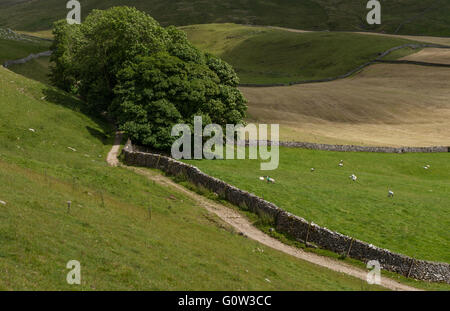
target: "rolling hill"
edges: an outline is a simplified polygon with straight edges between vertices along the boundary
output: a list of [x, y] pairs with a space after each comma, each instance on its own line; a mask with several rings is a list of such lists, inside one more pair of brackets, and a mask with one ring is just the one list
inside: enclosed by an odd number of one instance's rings
[[[261, 252], [258, 244], [238, 234], [185, 195], [157, 184], [124, 168], [110, 168], [105, 163], [106, 152], [111, 148], [113, 130], [110, 125], [83, 113], [83, 103], [76, 98], [39, 82], [28, 79], [0, 67], [0, 184], [0, 199], [7, 204], [0, 204], [0, 274], [7, 276], [0, 280], [0, 289], [74, 289], [65, 283], [66, 261], [80, 258], [86, 277], [81, 289], [168, 289], [327, 290], [378, 289], [353, 278], [317, 267], [268, 248]], [[193, 161], [207, 172], [264, 197], [297, 214], [337, 230], [394, 250], [420, 258], [448, 261], [446, 228], [449, 220], [444, 216], [448, 198], [448, 155], [404, 155], [348, 154], [282, 149], [280, 169], [274, 174], [276, 185], [258, 183], [258, 161]], [[241, 88], [250, 101], [250, 118], [254, 121], [281, 121], [284, 135], [301, 133], [304, 120], [310, 129], [325, 124], [317, 136], [335, 141], [355, 141], [374, 142], [374, 124], [389, 137], [388, 124], [405, 126], [399, 132], [417, 128], [410, 136], [411, 141], [447, 141], [445, 122], [448, 118], [448, 70], [401, 65], [383, 65], [371, 66], [352, 78], [328, 83], [284, 88]], [[11, 69], [44, 82], [48, 60], [44, 58]], [[368, 136], [356, 136], [355, 128], [343, 135], [336, 131], [339, 125], [360, 126]], [[19, 57], [11, 40], [5, 40], [1, 46], [7, 58]], [[396, 192], [395, 201], [386, 201], [386, 179]], [[357, 173], [361, 181], [358, 185], [348, 184], [349, 172]], [[332, 165], [338, 159], [345, 159], [346, 166], [343, 170]], [[417, 137], [419, 131], [435, 123], [430, 132]], [[432, 170], [424, 172], [421, 165], [432, 164]], [[308, 169], [316, 166], [319, 174], [311, 175]], [[343, 52], [334, 54], [336, 61], [347, 54]], [[374, 36], [374, 42], [393, 43]], [[425, 49], [419, 57], [431, 57]], [[231, 37], [225, 44], [240, 42]], [[362, 55], [377, 52], [367, 48]], [[67, 200], [72, 202], [71, 211], [67, 210]], [[46, 46], [33, 47], [37, 52]]]
[[[345, 0], [341, 1], [327, 0], [305, 0], [301, 1], [289, 0], [231, 0], [227, 1], [217, 0], [204, 1], [196, 0], [192, 1], [182, 0], [171, 1], [155, 0], [81, 0], [82, 15], [86, 16], [92, 9], [105, 9], [112, 6], [124, 5], [133, 6], [149, 13], [164, 25], [183, 25], [231, 22], [241, 24], [264, 25], [280, 26], [307, 30], [374, 31], [391, 33], [440, 36], [450, 36], [450, 3], [446, 0], [399, 0], [381, 1], [382, 9], [382, 24], [378, 26], [369, 26], [365, 20], [367, 12], [366, 5], [367, 1]], [[37, 1], [25, 0], [21, 1], [1, 0], [0, 5], [0, 27], [8, 27], [19, 30], [27, 30], [32, 31], [49, 29], [53, 21], [64, 18], [68, 11], [65, 7], [65, 3], [57, 0], [41, 0]]]
[[[450, 69], [408, 65], [388, 64], [377, 64], [366, 68], [352, 77], [331, 82], [283, 87], [240, 87], [249, 102], [248, 121], [259, 123], [281, 123], [281, 140], [367, 145], [413, 146], [450, 145], [446, 127], [450, 113], [448, 99]], [[243, 82], [282, 82], [300, 79], [322, 78], [344, 73], [377, 56], [379, 52], [410, 41], [403, 38], [344, 33], [322, 32], [296, 33], [283, 30], [230, 24], [213, 24], [182, 27], [192, 42], [199, 47], [222, 57], [233, 65]], [[386, 59], [402, 59], [432, 62], [448, 62], [450, 49], [411, 49], [407, 48], [388, 55]], [[11, 66], [11, 70], [42, 82], [47, 82], [48, 58], [41, 58], [22, 65]], [[330, 46], [335, 46], [332, 53], [327, 53]], [[422, 41], [429, 38], [417, 38]], [[349, 43], [344, 45], [339, 42]]]
[[[380, 288], [368, 285], [363, 281], [307, 263], [261, 245], [238, 234], [204, 209], [189, 197], [166, 187], [161, 186], [124, 168], [107, 167], [105, 157], [111, 147], [113, 130], [109, 124], [83, 114], [83, 102], [63, 92], [0, 67], [0, 176], [0, 290], [9, 290], [260, 290], [368, 290]], [[66, 262], [74, 259], [79, 260], [82, 268], [82, 285], [75, 287], [66, 284]], [[3, 42], [2, 50], [8, 49], [8, 45]], [[71, 201], [71, 209], [67, 209], [67, 201]]]
[[[401, 38], [397, 38], [348, 33], [330, 32], [297, 32], [261, 27], [252, 27], [233, 24], [210, 24], [206, 25], [193, 25], [180, 28], [186, 32], [190, 41], [196, 46], [201, 49], [217, 55], [232, 65], [243, 84], [260, 84], [283, 83], [321, 79], [342, 75], [374, 59], [387, 50], [394, 47], [415, 42]], [[408, 54], [416, 52], [418, 50], [407, 50]]]

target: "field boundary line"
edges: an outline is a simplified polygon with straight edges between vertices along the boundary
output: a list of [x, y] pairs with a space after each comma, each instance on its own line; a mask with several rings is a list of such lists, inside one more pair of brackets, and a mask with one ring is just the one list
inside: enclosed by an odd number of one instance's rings
[[[445, 45], [424, 43], [422, 44], [406, 44], [394, 47], [389, 49], [384, 52], [379, 54], [374, 60], [367, 62], [348, 72], [344, 74], [338, 76], [319, 79], [308, 80], [298, 81], [283, 83], [263, 84], [251, 83], [244, 83], [238, 85], [241, 87], [279, 87], [296, 85], [327, 82], [333, 81], [346, 78], [354, 74], [371, 65], [381, 62], [384, 57], [393, 52], [400, 49], [408, 47], [413, 49], [424, 48], [435, 48], [450, 49], [450, 46]], [[415, 61], [407, 64], [418, 65], [423, 65], [421, 64], [416, 64]], [[448, 67], [445, 63], [440, 65], [446, 65], [443, 67]], [[433, 64], [432, 62], [428, 64]]]
[[274, 145], [291, 148], [297, 148], [315, 150], [347, 152], [363, 152], [386, 153], [446, 153], [450, 152], [450, 146], [440, 146], [418, 147], [408, 146], [396, 147], [374, 146], [343, 145], [336, 145], [305, 142], [289, 141], [280, 141], [276, 142], [270, 141], [242, 140], [244, 141], [237, 141], [238, 145], [252, 146], [265, 145], [269, 146]]

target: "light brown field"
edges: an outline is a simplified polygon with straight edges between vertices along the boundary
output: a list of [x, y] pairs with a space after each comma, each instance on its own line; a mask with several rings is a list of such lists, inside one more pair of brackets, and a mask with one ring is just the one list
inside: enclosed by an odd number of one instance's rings
[[410, 65], [378, 64], [367, 68], [353, 77], [333, 82], [277, 87], [240, 88], [249, 101], [249, 121], [260, 123], [280, 123], [280, 140], [369, 145], [409, 146], [450, 145], [450, 69]]
[[401, 59], [415, 61], [418, 61], [434, 63], [450, 64], [450, 49], [428, 48], [426, 48], [414, 54], [409, 55]]

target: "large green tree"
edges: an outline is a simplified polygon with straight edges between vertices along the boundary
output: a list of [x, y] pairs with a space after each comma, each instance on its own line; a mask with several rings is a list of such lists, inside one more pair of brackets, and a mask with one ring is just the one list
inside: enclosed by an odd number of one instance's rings
[[185, 33], [173, 27], [162, 28], [150, 15], [128, 7], [115, 7], [104, 11], [94, 10], [81, 25], [69, 25], [64, 21], [55, 22], [53, 31], [55, 39], [52, 48], [53, 52], [52, 59], [55, 65], [52, 69], [52, 81], [58, 86], [83, 98], [91, 110], [97, 113], [107, 112], [115, 118], [120, 128], [128, 133], [134, 142], [158, 149], [168, 150], [175, 138], [170, 135], [173, 124], [182, 123], [192, 124], [194, 115], [202, 115], [205, 123], [213, 122], [223, 126], [228, 123], [236, 124], [242, 122], [247, 108], [245, 99], [237, 88], [239, 81], [232, 67], [217, 57], [201, 52], [188, 41]]

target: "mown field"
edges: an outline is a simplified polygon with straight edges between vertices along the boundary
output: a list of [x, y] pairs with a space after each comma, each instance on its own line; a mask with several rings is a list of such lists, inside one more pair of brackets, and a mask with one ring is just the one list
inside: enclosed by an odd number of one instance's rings
[[[152, 0], [80, 0], [83, 18], [93, 9], [105, 9], [113, 6], [122, 5], [132, 6], [149, 13], [164, 25], [184, 25], [231, 22], [243, 24], [281, 26], [299, 29], [318, 30], [374, 31], [391, 33], [440, 36], [450, 36], [450, 3], [446, 0], [400, 0], [382, 1], [382, 25], [367, 25], [366, 16], [368, 12], [366, 8], [367, 1], [344, 0], [340, 1], [322, 0], [304, 0], [300, 1], [282, 0], [236, 0], [224, 1], [218, 0], [202, 1], [196, 0], [192, 1], [180, 0], [174, 1]], [[0, 27], [4, 26], [19, 30], [33, 31], [50, 29], [53, 21], [65, 18], [68, 11], [64, 3], [57, 0], [48, 0], [28, 1], [8, 1], [0, 4]]]
[[[231, 64], [239, 76], [242, 83], [262, 84], [279, 83], [320, 79], [342, 75], [375, 58], [381, 53], [393, 47], [414, 42], [406, 39], [358, 34], [331, 32], [305, 32], [301, 33], [261, 27], [253, 27], [230, 24], [211, 24], [207, 25], [196, 25], [181, 27], [187, 34], [190, 41], [199, 48], [219, 56]], [[407, 50], [408, 54], [418, 52], [414, 50]]]
[[[402, 154], [346, 153], [280, 148], [280, 164], [277, 170], [261, 172], [258, 160], [217, 160], [187, 161], [209, 174], [262, 197], [284, 209], [315, 223], [384, 248], [421, 259], [450, 262], [448, 248], [450, 241], [448, 230], [450, 223], [450, 154]], [[274, 185], [259, 180], [259, 177], [267, 174], [276, 180]], [[387, 197], [388, 189], [395, 192], [394, 198]], [[354, 173], [358, 178], [355, 183], [348, 177]], [[343, 167], [338, 166], [341, 159], [345, 162]], [[425, 165], [431, 165], [429, 170], [424, 169]], [[310, 168], [316, 168], [313, 173]]]
[[[380, 288], [369, 286], [366, 282], [307, 263], [262, 246], [237, 234], [187, 197], [156, 184], [123, 168], [111, 168], [106, 165], [106, 154], [111, 146], [113, 132], [109, 125], [84, 115], [78, 108], [82, 103], [76, 99], [41, 83], [27, 79], [0, 67], [0, 200], [7, 204], [0, 204], [0, 290], [212, 290], [368, 290]], [[69, 286], [66, 282], [66, 263], [73, 259], [81, 261], [82, 286]], [[73, 203], [69, 213], [66, 205], [69, 200]], [[151, 206], [151, 220], [148, 210]]]
[[240, 88], [249, 102], [248, 120], [255, 123], [280, 123], [280, 139], [286, 141], [304, 141], [334, 144], [381, 145], [388, 146], [417, 146], [450, 145], [450, 137], [448, 133], [448, 121], [450, 117], [450, 69], [410, 65], [386, 64], [377, 64], [366, 68], [352, 77], [331, 82], [279, 87]]

